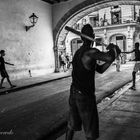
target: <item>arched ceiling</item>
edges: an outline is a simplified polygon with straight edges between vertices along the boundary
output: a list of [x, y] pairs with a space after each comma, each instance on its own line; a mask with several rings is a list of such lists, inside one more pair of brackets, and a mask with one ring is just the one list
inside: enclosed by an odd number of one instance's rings
[[134, 1], [130, 0], [95, 0], [93, 1], [85, 1], [82, 3], [76, 6], [65, 14], [58, 23], [54, 30], [54, 36], [55, 46], [59, 46], [60, 43], [64, 41], [68, 33], [68, 31], [66, 31], [64, 27], [66, 26], [66, 25], [71, 27], [79, 20], [85, 16], [91, 13], [107, 7], [118, 5], [130, 5], [134, 4], [136, 5], [140, 5], [140, 1], [138, 0], [132, 0]]

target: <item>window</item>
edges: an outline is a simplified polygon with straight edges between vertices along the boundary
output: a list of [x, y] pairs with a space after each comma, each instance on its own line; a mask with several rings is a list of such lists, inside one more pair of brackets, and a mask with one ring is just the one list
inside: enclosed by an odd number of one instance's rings
[[90, 23], [92, 27], [96, 27], [99, 26], [99, 16], [97, 15], [95, 16], [90, 16], [89, 19]]
[[123, 40], [123, 36], [116, 36], [116, 40]]
[[117, 6], [113, 6], [115, 7], [111, 7], [111, 18], [112, 24], [117, 24], [121, 23], [121, 7]]
[[114, 8], [119, 8], [118, 4], [117, 6], [112, 7]]

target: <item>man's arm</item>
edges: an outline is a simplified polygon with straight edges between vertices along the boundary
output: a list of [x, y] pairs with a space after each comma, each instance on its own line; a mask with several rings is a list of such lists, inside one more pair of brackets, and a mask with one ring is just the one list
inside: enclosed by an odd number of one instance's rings
[[84, 54], [88, 56], [87, 57], [88, 59], [86, 60], [91, 59], [91, 62], [97, 60], [104, 61], [105, 63], [101, 65], [96, 64], [96, 71], [100, 73], [101, 73], [105, 72], [115, 59], [115, 57], [119, 55], [120, 54], [120, 50], [118, 53], [116, 50], [112, 49], [110, 51], [106, 52], [102, 52], [95, 48], [93, 49], [92, 49], [88, 52]]
[[[113, 50], [112, 48], [107, 52], [108, 55], [114, 58], [112, 59], [112, 62], [110, 61], [110, 62], [105, 62], [103, 65], [99, 65], [97, 63], [96, 70], [97, 72], [99, 72], [99, 73], [104, 73], [109, 67], [112, 63], [114, 61], [113, 59], [118, 58], [121, 52], [121, 51], [118, 46], [116, 46], [116, 50]], [[113, 54], [115, 52], [115, 54]], [[113, 52], [113, 51], [115, 51]], [[115, 56], [115, 57], [114, 57]]]
[[[115, 59], [113, 55], [112, 57], [109, 53], [100, 52], [98, 49], [95, 49], [91, 50], [87, 52], [86, 51], [82, 58], [82, 60], [84, 67], [88, 70], [92, 70], [91, 66], [92, 67], [93, 64], [95, 67], [97, 72], [102, 73], [109, 67], [114, 60]], [[105, 63], [102, 65], [95, 64], [97, 63], [96, 60], [104, 61]]]
[[96, 70], [97, 72], [102, 74], [103, 73], [107, 70], [112, 63], [113, 62], [107, 62], [101, 65], [98, 65], [97, 63]]
[[14, 66], [15, 65], [7, 62], [3, 62], [6, 64]]
[[[111, 64], [115, 59], [117, 57], [118, 57], [121, 52], [121, 51], [118, 46], [117, 46], [113, 44], [109, 44], [108, 48], [106, 48], [110, 51], [106, 52], [102, 52], [95, 48], [88, 50], [90, 51], [85, 52], [82, 58], [82, 60], [83, 64], [86, 69], [90, 70], [92, 69], [92, 65], [96, 65], [96, 71], [100, 73], [103, 73]], [[97, 60], [105, 62], [103, 65], [100, 65], [96, 64], [96, 62]]]
[[94, 60], [98, 60], [106, 62], [110, 62], [109, 63], [114, 61], [115, 59], [115, 54], [113, 54], [111, 55], [108, 50], [108, 52], [102, 52], [95, 48], [94, 48], [88, 52], [87, 53], [87, 54], [90, 58]]

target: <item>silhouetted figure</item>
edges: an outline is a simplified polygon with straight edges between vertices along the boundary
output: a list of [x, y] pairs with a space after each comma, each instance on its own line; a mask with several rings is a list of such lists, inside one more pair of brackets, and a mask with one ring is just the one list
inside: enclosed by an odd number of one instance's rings
[[2, 79], [1, 78], [0, 88], [5, 88], [3, 87], [2, 86], [3, 82], [5, 78], [6, 78], [11, 87], [12, 88], [16, 86], [14, 85], [12, 85], [11, 80], [10, 82], [9, 76], [5, 68], [5, 64], [12, 65], [14, 66], [15, 65], [7, 62], [6, 63], [4, 59], [5, 53], [4, 49], [3, 51], [2, 49], [0, 52], [1, 57], [0, 55], [0, 71]]
[[70, 67], [70, 58], [69, 54], [66, 54], [66, 58], [67, 66], [67, 71]]
[[32, 77], [31, 70], [27, 71], [29, 72], [29, 76]]
[[120, 72], [121, 61], [121, 57], [119, 55], [116, 59], [116, 71], [119, 72]]
[[[83, 45], [76, 52], [73, 59], [72, 64], [73, 67], [72, 72], [72, 83], [70, 88], [69, 105], [70, 110], [69, 113], [68, 126], [66, 134], [66, 140], [72, 140], [75, 131], [80, 131], [82, 127], [81, 126], [82, 124], [84, 129], [87, 140], [96, 140], [99, 136], [99, 126], [98, 113], [96, 104], [95, 89], [95, 70], [99, 73], [101, 73], [105, 72], [119, 54], [120, 52], [119, 48], [115, 45], [111, 44], [106, 48], [110, 50], [107, 53], [99, 51], [97, 48], [92, 48], [93, 44], [94, 43], [82, 37], [81, 38], [83, 41]], [[90, 24], [86, 24], [82, 29], [81, 32], [93, 38], [95, 38], [94, 32]], [[104, 64], [100, 65], [97, 64], [97, 60], [100, 60], [105, 62]]]
[[60, 65], [60, 69], [63, 68], [64, 73], [66, 70], [66, 57], [64, 53], [62, 52], [61, 51], [59, 57]]
[[131, 50], [133, 51], [127, 52], [122, 52], [127, 54], [132, 53], [134, 52], [135, 54], [135, 59], [132, 61], [135, 61], [135, 65], [132, 73], [133, 84], [131, 88], [129, 88], [135, 90], [135, 87], [136, 75], [137, 72], [140, 71], [140, 53], [139, 46], [139, 42], [136, 42], [135, 45], [135, 49]]

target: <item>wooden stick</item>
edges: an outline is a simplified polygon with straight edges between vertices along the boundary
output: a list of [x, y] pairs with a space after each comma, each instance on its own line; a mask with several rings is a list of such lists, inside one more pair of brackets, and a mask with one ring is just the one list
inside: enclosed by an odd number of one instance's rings
[[66, 30], [71, 32], [75, 34], [83, 37], [89, 40], [100, 44], [106, 47], [109, 45], [102, 43], [104, 42], [100, 42], [95, 39], [93, 39], [93, 38], [86, 35], [68, 26], [65, 27]]

